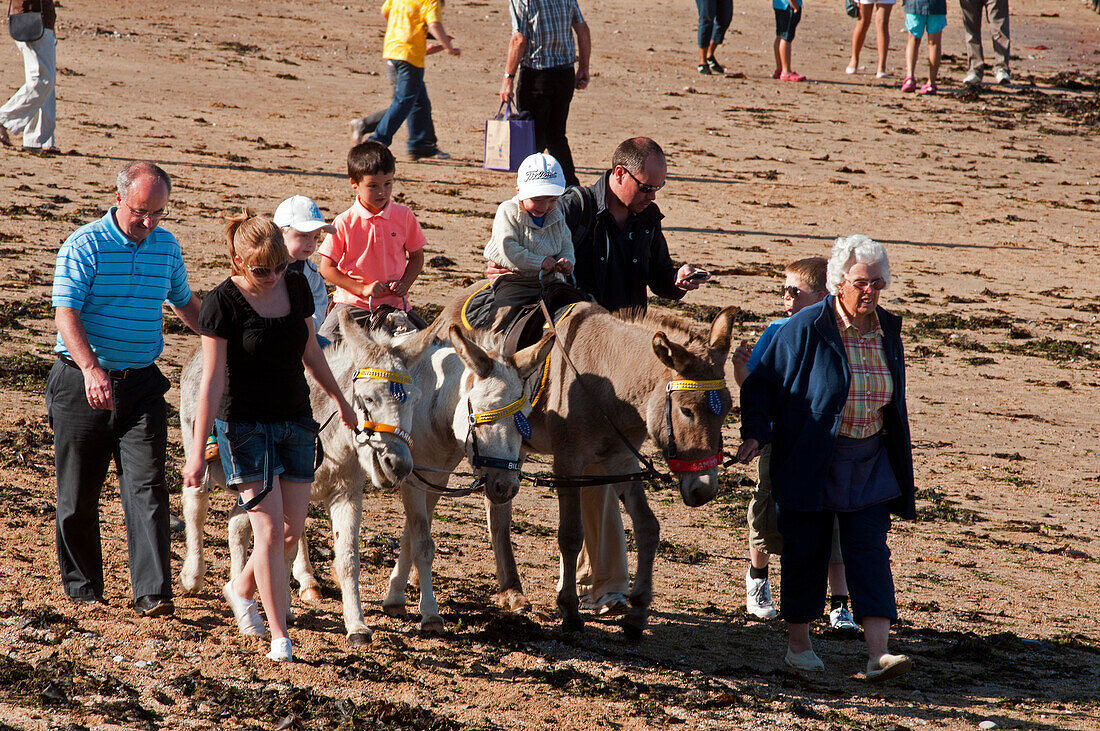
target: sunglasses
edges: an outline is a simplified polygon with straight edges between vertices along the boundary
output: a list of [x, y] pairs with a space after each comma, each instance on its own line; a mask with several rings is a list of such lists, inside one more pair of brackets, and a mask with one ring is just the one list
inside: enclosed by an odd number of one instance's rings
[[634, 181], [641, 192], [645, 194], [655, 193], [661, 190], [664, 186], [664, 184], [657, 186], [645, 183], [641, 181], [627, 169], [623, 167], [624, 172]]
[[277, 277], [283, 274], [286, 270], [288, 266], [289, 262], [284, 262], [273, 267], [267, 266], [249, 266], [247, 267], [252, 276], [258, 278], [265, 278], [273, 275]]
[[781, 290], [781, 294], [788, 296], [792, 299], [796, 299], [803, 294], [809, 294], [811, 290], [802, 290], [794, 286], [783, 286]]

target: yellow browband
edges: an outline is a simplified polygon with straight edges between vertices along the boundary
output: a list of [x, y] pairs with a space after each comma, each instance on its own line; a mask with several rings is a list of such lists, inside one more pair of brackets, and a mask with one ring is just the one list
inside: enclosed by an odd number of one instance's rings
[[408, 384], [412, 382], [411, 377], [405, 374], [376, 368], [361, 368], [356, 371], [354, 378], [359, 379], [371, 378], [390, 381], [395, 383]]
[[526, 404], [526, 396], [521, 396], [518, 400], [507, 406], [498, 409], [472, 414], [470, 416], [470, 424], [477, 425], [489, 423], [508, 417], [515, 414], [520, 411]]
[[359, 423], [358, 428], [361, 431], [367, 431], [389, 433], [393, 434], [404, 441], [411, 447], [413, 442], [411, 434], [407, 431], [399, 427], [370, 421], [364, 421]]
[[675, 380], [669, 382], [666, 388], [667, 392], [676, 391], [699, 391], [720, 390], [726, 388], [726, 382], [723, 380], [708, 380], [704, 381], [686, 380]]

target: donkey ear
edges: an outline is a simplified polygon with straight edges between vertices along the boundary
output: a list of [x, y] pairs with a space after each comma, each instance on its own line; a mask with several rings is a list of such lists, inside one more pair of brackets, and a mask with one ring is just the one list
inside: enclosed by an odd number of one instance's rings
[[694, 356], [681, 346], [669, 340], [664, 332], [658, 331], [653, 338], [653, 349], [658, 359], [665, 365], [677, 373], [683, 373], [694, 360]]
[[729, 306], [720, 311], [712, 323], [709, 338], [710, 350], [719, 350], [722, 356], [716, 360], [723, 363], [729, 351], [731, 341], [731, 334], [734, 323], [734, 317], [735, 307]]
[[344, 340], [348, 342], [358, 349], [367, 349], [377, 346], [365, 330], [356, 323], [350, 313], [348, 309], [342, 309], [339, 314], [338, 324]]
[[452, 325], [448, 330], [450, 342], [463, 362], [480, 378], [485, 378], [491, 374], [493, 367], [493, 361], [490, 357], [480, 346], [468, 339], [462, 330], [458, 325]]
[[521, 379], [525, 379], [541, 366], [550, 353], [554, 342], [554, 333], [546, 332], [538, 343], [517, 352], [514, 357], [517, 370]]
[[430, 331], [421, 331], [408, 337], [403, 337], [401, 342], [391, 348], [407, 366], [419, 362], [425, 353], [435, 341], [435, 335]]

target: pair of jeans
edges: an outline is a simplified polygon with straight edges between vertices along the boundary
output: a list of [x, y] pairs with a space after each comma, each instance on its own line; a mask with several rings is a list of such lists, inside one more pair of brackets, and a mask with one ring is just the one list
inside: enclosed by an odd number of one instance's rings
[[521, 66], [516, 83], [515, 99], [518, 110], [530, 113], [535, 125], [535, 151], [546, 151], [561, 164], [567, 186], [579, 185], [566, 134], [567, 118], [576, 83], [576, 75], [573, 65], [541, 70]]
[[711, 44], [720, 45], [732, 20], [733, 8], [733, 0], [696, 0], [699, 18], [697, 39], [699, 48], [706, 48]]
[[40, 39], [31, 43], [15, 42], [24, 58], [25, 82], [0, 109], [0, 123], [12, 134], [22, 134], [22, 147], [30, 149], [47, 149], [54, 146], [54, 134], [56, 123], [56, 44], [54, 31], [47, 28]]
[[414, 154], [430, 154], [436, 152], [437, 144], [431, 113], [431, 106], [424, 81], [425, 69], [402, 60], [388, 60], [394, 71], [394, 91], [392, 101], [370, 138], [388, 146], [392, 143], [394, 134], [407, 119], [407, 150]]
[[50, 371], [45, 394], [50, 424], [54, 432], [57, 488], [56, 537], [59, 566], [65, 591], [71, 598], [102, 599], [104, 588], [100, 534], [99, 501], [110, 461], [115, 461], [126, 529], [132, 591], [135, 598], [151, 595], [171, 597], [169, 511], [165, 471], [167, 440], [167, 406], [164, 396], [171, 384], [154, 365], [127, 375], [126, 379], [112, 379], [114, 410], [91, 409], [86, 397], [81, 369], [58, 360]]

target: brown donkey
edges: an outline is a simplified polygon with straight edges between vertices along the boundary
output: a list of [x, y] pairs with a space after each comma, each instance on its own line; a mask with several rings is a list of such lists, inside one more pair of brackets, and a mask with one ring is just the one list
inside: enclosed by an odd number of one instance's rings
[[[623, 475], [640, 471], [639, 461], [608, 421], [612, 422], [637, 450], [649, 436], [668, 458], [685, 504], [694, 508], [708, 502], [717, 494], [723, 424], [732, 401], [724, 380], [724, 365], [728, 355], [734, 308], [719, 312], [705, 337], [681, 319], [653, 316], [623, 320], [591, 302], [578, 305], [557, 326], [558, 342], [566, 349], [580, 376], [567, 364], [559, 348], [553, 348], [546, 369], [533, 377], [539, 380], [530, 419], [533, 434], [524, 442], [525, 452], [551, 455], [554, 475]], [[631, 518], [638, 552], [637, 570], [630, 595], [631, 607], [622, 625], [628, 636], [639, 637], [645, 629], [652, 595], [652, 568], [659, 540], [659, 524], [647, 502], [642, 482], [621, 482], [613, 485]], [[582, 629], [574, 570], [583, 539], [579, 487], [558, 486], [561, 581], [557, 602], [565, 631]], [[513, 608], [526, 605], [512, 551], [509, 532], [511, 505], [488, 505], [502, 603]], [[440, 320], [462, 321], [459, 302], [446, 309]]]

